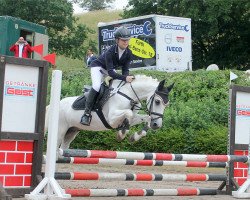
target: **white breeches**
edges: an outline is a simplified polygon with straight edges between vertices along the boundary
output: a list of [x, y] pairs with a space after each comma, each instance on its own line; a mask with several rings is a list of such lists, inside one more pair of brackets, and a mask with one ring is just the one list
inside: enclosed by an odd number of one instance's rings
[[[99, 92], [101, 84], [103, 80], [103, 78], [105, 75], [105, 74], [108, 74], [107, 70], [106, 70], [101, 67], [91, 67], [91, 73], [92, 87], [95, 91]], [[104, 72], [102, 73], [101, 74], [100, 70]], [[104, 74], [102, 74], [104, 73], [106, 73]]]

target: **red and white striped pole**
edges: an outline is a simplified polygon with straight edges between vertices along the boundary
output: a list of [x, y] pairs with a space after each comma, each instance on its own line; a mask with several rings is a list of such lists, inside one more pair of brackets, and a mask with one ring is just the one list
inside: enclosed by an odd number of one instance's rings
[[175, 161], [155, 160], [141, 160], [121, 159], [117, 159], [97, 158], [91, 158], [71, 157], [62, 157], [64, 158], [59, 158], [56, 163], [60, 163], [81, 164], [85, 164], [106, 165], [124, 165], [145, 166], [179, 166], [190, 167], [207, 168], [211, 168], [209, 167], [216, 168], [224, 168], [228, 167], [228, 163], [226, 162], [212, 162], [192, 161]]
[[62, 180], [97, 180], [128, 181], [185, 181], [189, 182], [198, 181], [226, 181], [226, 175], [220, 174], [199, 174], [195, 173], [189, 174], [163, 174], [141, 173], [108, 173], [88, 172], [56, 172], [55, 175], [55, 179]]
[[214, 162], [248, 162], [249, 158], [248, 156], [226, 155], [221, 155], [189, 154], [178, 154], [164, 153], [132, 152], [111, 151], [93, 150], [68, 149], [66, 150], [60, 150], [60, 154], [63, 156], [68, 157], [75, 157], [96, 158], [100, 158], [119, 159], [123, 159], [144, 160], [158, 160], [179, 161], [193, 161]]
[[137, 188], [131, 189], [65, 189], [66, 193], [71, 194], [72, 197], [106, 197], [125, 196], [189, 196], [210, 195], [216, 195], [217, 193], [217, 189], [211, 189], [189, 188], [185, 188], [179, 187], [181, 188], [173, 189], [135, 189]]

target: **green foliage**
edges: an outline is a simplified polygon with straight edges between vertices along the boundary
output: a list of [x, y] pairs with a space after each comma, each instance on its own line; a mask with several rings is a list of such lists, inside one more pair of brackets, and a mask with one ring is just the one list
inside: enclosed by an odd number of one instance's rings
[[85, 49], [83, 44], [87, 37], [87, 33], [93, 31], [82, 24], [77, 24], [77, 18], [73, 16], [73, 8], [71, 2], [64, 0], [35, 0], [37, 1], [25, 0], [20, 1], [12, 0], [0, 0], [0, 15], [7, 15], [19, 18], [42, 25], [46, 26], [48, 29], [48, 34], [50, 39], [49, 44], [49, 51], [55, 51], [56, 53], [74, 58], [83, 58]]
[[93, 0], [95, 1], [91, 0], [75, 0], [76, 3], [79, 3], [79, 6], [83, 8], [85, 10], [92, 11], [99, 10], [103, 10], [109, 8], [110, 8], [110, 4], [114, 2], [114, 0]]
[[[71, 148], [111, 150], [130, 151], [159, 152], [182, 153], [222, 154], [226, 153], [228, 129], [228, 112], [229, 100], [228, 96], [229, 86], [229, 77], [230, 71], [208, 71], [200, 70], [192, 72], [187, 72], [169, 73], [144, 70], [135, 70], [133, 74], [144, 74], [161, 80], [166, 79], [166, 86], [174, 82], [176, 84], [170, 94], [170, 106], [164, 111], [163, 127], [155, 131], [149, 129], [148, 135], [137, 142], [130, 144], [127, 139], [121, 142], [116, 141], [116, 131], [93, 132], [89, 131], [81, 131], [71, 145]], [[89, 73], [89, 69], [76, 65], [73, 69], [69, 70], [65, 68], [63, 74], [62, 97], [80, 95], [84, 84], [90, 84]], [[235, 71], [233, 72], [239, 76], [234, 83], [245, 86], [250, 86], [250, 81], [246, 81], [246, 75], [241, 71]], [[130, 134], [142, 129], [142, 125], [131, 127]]]
[[250, 57], [249, 42], [248, 37], [250, 33], [250, 20], [249, 22], [250, 14], [250, 2], [247, 0], [203, 0], [205, 1], [197, 0], [166, 0], [162, 1], [148, 0], [129, 0], [129, 3], [127, 7], [124, 11], [123, 17], [127, 18], [150, 14], [157, 14], [169, 16], [186, 17], [192, 19], [192, 47], [193, 69], [198, 69], [203, 68], [215, 62], [222, 69], [242, 69], [246, 70], [249, 66]]
[[[79, 19], [78, 21], [80, 24], [84, 24], [91, 29], [95, 31], [91, 32], [88, 32], [87, 37], [88, 35], [88, 39], [84, 42], [85, 49], [89, 48], [87, 47], [92, 47], [92, 49], [96, 52], [94, 53], [98, 53], [97, 38], [98, 40], [98, 29], [97, 31], [98, 23], [101, 22], [109, 22], [118, 20], [121, 18], [120, 15], [123, 12], [120, 10], [98, 10], [94, 11], [88, 12], [82, 14], [76, 15]], [[83, 54], [86, 55], [86, 52]]]

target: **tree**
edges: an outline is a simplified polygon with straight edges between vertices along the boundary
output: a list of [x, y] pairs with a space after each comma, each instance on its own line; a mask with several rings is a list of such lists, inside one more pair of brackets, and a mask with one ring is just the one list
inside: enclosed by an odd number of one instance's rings
[[49, 50], [54, 51], [58, 54], [63, 54], [70, 57], [75, 58], [82, 58], [85, 51], [83, 44], [87, 37], [87, 33], [90, 31], [87, 27], [83, 25], [77, 24], [77, 19], [73, 15], [73, 11], [72, 2], [65, 0], [35, 0], [37, 1], [29, 0], [24, 0], [20, 1], [14, 0], [0, 0], [0, 15], [7, 15], [20, 18], [31, 22], [46, 26], [48, 28], [49, 42]]
[[99, 10], [103, 10], [110, 7], [110, 4], [114, 2], [114, 0], [73, 0], [74, 3], [78, 3], [80, 7], [81, 7], [86, 10], [90, 11]]
[[210, 64], [214, 63], [218, 64], [221, 69], [229, 68], [240, 69], [247, 69], [250, 59], [250, 50], [249, 48], [250, 44], [248, 37], [250, 33], [250, 20], [249, 22], [250, 14], [250, 2], [246, 0], [181, 0], [129, 0], [128, 5], [124, 12], [123, 17], [127, 18], [132, 17], [149, 14], [158, 14], [172, 16], [192, 18], [192, 43], [193, 65], [194, 69], [204, 68]]

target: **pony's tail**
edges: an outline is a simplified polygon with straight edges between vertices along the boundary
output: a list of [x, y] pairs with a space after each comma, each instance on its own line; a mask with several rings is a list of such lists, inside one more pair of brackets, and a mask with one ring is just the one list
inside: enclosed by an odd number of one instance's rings
[[49, 116], [49, 106], [50, 105], [46, 106], [46, 110], [45, 119], [45, 129], [44, 127], [45, 134], [48, 130]]

